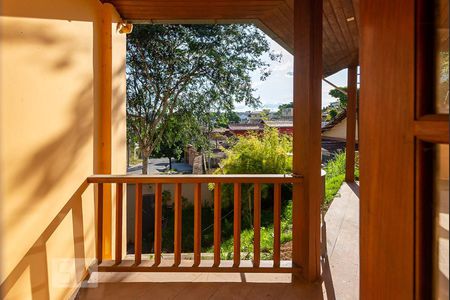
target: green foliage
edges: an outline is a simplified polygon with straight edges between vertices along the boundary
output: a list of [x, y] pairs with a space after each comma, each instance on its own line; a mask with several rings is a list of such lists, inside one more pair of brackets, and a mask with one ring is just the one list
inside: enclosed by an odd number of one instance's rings
[[[250, 73], [260, 71], [262, 81], [270, 75], [267, 62], [261, 57], [270, 50], [269, 44], [264, 34], [254, 26], [237, 24], [225, 25], [135, 25], [133, 32], [127, 36], [127, 125], [130, 133], [136, 137], [145, 160], [159, 148], [162, 142], [167, 141], [169, 148], [176, 144], [166, 132], [174, 114], [187, 114], [191, 120], [195, 119], [190, 128], [180, 128], [188, 132], [196, 125], [196, 131], [211, 128], [211, 112], [231, 112], [235, 103], [243, 102], [247, 105], [256, 107], [261, 102], [253, 94]], [[269, 52], [270, 59], [278, 60], [280, 56]], [[181, 139], [185, 143], [192, 141]], [[142, 172], [146, 172], [146, 163]]]
[[338, 112], [334, 109], [330, 109], [329, 114], [329, 118], [330, 120], [336, 117], [337, 113]]
[[448, 86], [449, 78], [449, 52], [447, 51], [441, 51], [440, 54], [440, 66], [441, 64], [440, 73], [440, 81], [442, 82], [446, 82]]
[[346, 166], [345, 167], [346, 156], [345, 152], [339, 152], [334, 156], [332, 160], [328, 161], [327, 166], [326, 164], [325, 170], [327, 174], [325, 175], [329, 178], [337, 176], [343, 174], [345, 174], [345, 170]]
[[240, 119], [237, 113], [233, 111], [227, 111], [229, 112], [219, 113], [215, 113], [211, 114], [211, 117], [214, 121], [214, 127], [218, 127], [227, 128], [230, 123], [239, 123]]
[[170, 202], [172, 198], [171, 193], [170, 191], [164, 190], [162, 193], [162, 204], [167, 206], [168, 202]]
[[292, 159], [290, 155], [292, 152], [292, 138], [287, 135], [279, 134], [276, 128], [265, 127], [263, 134], [251, 134], [239, 137], [235, 145], [229, 149], [225, 151], [226, 157], [221, 163], [220, 168], [216, 170], [215, 174], [286, 174], [291, 172], [292, 168]]
[[441, 107], [437, 109], [442, 111], [448, 110], [449, 106], [449, 51], [441, 51], [439, 57], [440, 72], [439, 76], [439, 80], [438, 91], [437, 95], [439, 99], [438, 105]]
[[[262, 211], [261, 220], [261, 259], [273, 259], [273, 240], [274, 236], [273, 227], [273, 211], [269, 210]], [[283, 203], [281, 218], [281, 236], [280, 238], [282, 244], [292, 240], [292, 201], [290, 200]], [[241, 230], [241, 259], [253, 259], [253, 248], [254, 230], [251, 228]], [[234, 241], [233, 237], [223, 240], [221, 247], [221, 258], [229, 260], [233, 258], [234, 245]], [[206, 252], [213, 252], [213, 247], [209, 247]]]
[[325, 207], [328, 207], [331, 203], [332, 201], [335, 197], [343, 183], [345, 179], [345, 174], [339, 174], [339, 175], [332, 177], [326, 177], [325, 201]]
[[[336, 195], [344, 180], [345, 174], [345, 152], [341, 152], [336, 155], [333, 160], [329, 161], [325, 169], [327, 170], [326, 181], [325, 209], [330, 204], [332, 200]], [[263, 208], [261, 212], [261, 259], [273, 259], [273, 207], [266, 204], [271, 201], [262, 201]], [[222, 213], [223, 218], [221, 223], [222, 231], [221, 259], [232, 259], [234, 243], [233, 238], [233, 207], [222, 207]], [[193, 249], [193, 206], [187, 202], [187, 199], [183, 199], [183, 216], [182, 220], [183, 236], [182, 246], [184, 252], [191, 252]], [[213, 232], [214, 212], [212, 207], [202, 207], [202, 249], [206, 252], [213, 252], [213, 244], [214, 236]], [[286, 200], [282, 202], [281, 225], [281, 244], [292, 241], [292, 200]], [[241, 239], [241, 259], [251, 259], [253, 255], [253, 241], [254, 235], [251, 221], [247, 223], [243, 218], [242, 222]], [[163, 250], [169, 253], [173, 251], [173, 218], [174, 214], [172, 209], [164, 207], [163, 214], [165, 221], [163, 232]], [[359, 175], [358, 167], [355, 169], [356, 179]], [[356, 166], [358, 166], [358, 156], [356, 158]], [[241, 208], [245, 213], [245, 204]], [[149, 241], [153, 241], [152, 232]], [[290, 199], [284, 196], [283, 199]]]
[[282, 104], [278, 106], [278, 110], [281, 112], [283, 109], [292, 108], [293, 108], [293, 102], [289, 102], [291, 103], [283, 104]]
[[198, 136], [202, 137], [201, 132], [195, 124], [195, 118], [191, 114], [178, 112], [167, 118], [165, 129], [163, 134], [164, 138], [162, 138], [160, 142], [154, 149], [152, 156], [155, 157], [165, 157], [179, 159], [181, 156], [186, 146], [187, 142], [193, 140]]
[[282, 104], [278, 106], [278, 111], [275, 113], [277, 117], [281, 118], [282, 116], [282, 111], [285, 109], [289, 108], [293, 108], [293, 102], [289, 102], [291, 103]]
[[347, 106], [347, 95], [342, 92], [341, 90], [342, 90], [347, 91], [347, 87], [341, 87], [340, 90], [335, 88], [329, 91], [329, 95], [339, 100], [340, 104], [341, 107], [344, 108]]
[[[347, 95], [341, 91], [347, 91], [347, 87], [341, 87], [338, 89], [336, 88], [329, 91], [329, 95], [339, 100], [339, 106], [337, 107], [333, 107], [330, 106], [325, 109], [326, 110], [324, 111], [328, 113], [327, 120], [327, 121], [331, 120], [334, 118], [341, 112], [347, 108]], [[358, 88], [357, 95], [357, 99], [359, 96], [359, 90]], [[359, 101], [358, 98], [357, 102]]]
[[[292, 153], [292, 139], [289, 135], [279, 134], [277, 129], [266, 127], [262, 133], [256, 134], [256, 133], [245, 136], [238, 137], [236, 143], [229, 149], [225, 151], [226, 157], [221, 163], [215, 174], [287, 174], [292, 172], [292, 158], [289, 153]], [[249, 184], [242, 184], [242, 192], [243, 224], [252, 224], [253, 185]], [[233, 186], [225, 183], [222, 187], [222, 203], [223, 207], [231, 207], [233, 202]], [[272, 185], [262, 185], [261, 189], [262, 201], [266, 201], [272, 194], [273, 189]], [[290, 194], [291, 186], [283, 186], [283, 195]], [[215, 188], [212, 183], [209, 188]]]

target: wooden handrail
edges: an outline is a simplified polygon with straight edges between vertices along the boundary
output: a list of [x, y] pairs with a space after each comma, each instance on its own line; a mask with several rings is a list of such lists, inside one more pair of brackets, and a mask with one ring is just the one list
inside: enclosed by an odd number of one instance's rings
[[[264, 270], [276, 272], [295, 272], [299, 271], [299, 266], [281, 267], [280, 260], [281, 208], [281, 184], [288, 184], [301, 185], [304, 179], [300, 176], [277, 174], [242, 174], [238, 175], [168, 175], [93, 175], [87, 178], [87, 182], [97, 184], [98, 209], [97, 216], [97, 259], [100, 266], [102, 262], [103, 238], [103, 184], [116, 184], [116, 222], [115, 259], [114, 266], [101, 266], [99, 270], [109, 271], [113, 270], [122, 271], [128, 268], [138, 271], [160, 271], [161, 269], [185, 271], [189, 268], [193, 271], [202, 271], [206, 269], [219, 271], [242, 270], [260, 272]], [[260, 244], [261, 238], [261, 189], [263, 184], [270, 184], [274, 186], [274, 251], [273, 263], [271, 267], [262, 267]], [[253, 211], [254, 249], [252, 267], [241, 265], [246, 262], [240, 260], [241, 204], [241, 184], [252, 184], [254, 188]], [[211, 266], [206, 268], [201, 256], [201, 236], [202, 232], [201, 223], [201, 213], [202, 209], [201, 192], [202, 184], [214, 183], [214, 258]], [[134, 264], [124, 261], [124, 267], [122, 267], [122, 253], [121, 249], [122, 237], [122, 204], [123, 184], [135, 184], [135, 251]], [[234, 250], [233, 265], [229, 267], [223, 267], [221, 259], [221, 206], [222, 201], [221, 188], [223, 184], [233, 184], [234, 230]], [[142, 228], [142, 192], [144, 184], [155, 184], [154, 227], [154, 263], [151, 267], [141, 263], [142, 249], [142, 231], [147, 229]], [[194, 184], [194, 257], [193, 264], [189, 267], [184, 266], [181, 261], [182, 245], [182, 184]], [[171, 184], [175, 185], [174, 206], [174, 258], [172, 267], [167, 266], [167, 262], [162, 260], [162, 184]]]
[[304, 177], [300, 176], [296, 176], [289, 174], [240, 174], [238, 175], [92, 175], [87, 178], [88, 183], [126, 183], [131, 184], [135, 183], [144, 184], [154, 184], [158, 183], [165, 184], [171, 184], [182, 183], [186, 184], [191, 183], [258, 183], [263, 184], [286, 183], [302, 183]]

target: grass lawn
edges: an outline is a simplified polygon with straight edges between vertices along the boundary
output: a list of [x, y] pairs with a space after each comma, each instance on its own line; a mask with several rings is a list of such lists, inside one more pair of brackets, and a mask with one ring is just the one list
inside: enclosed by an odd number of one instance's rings
[[[335, 198], [341, 186], [345, 179], [345, 164], [346, 156], [345, 152], [340, 152], [331, 160], [327, 164], [325, 168], [326, 173], [326, 177], [325, 179], [326, 183], [325, 192], [325, 198], [324, 203], [322, 209], [326, 211], [334, 198]], [[360, 157], [356, 156], [356, 160], [355, 177], [357, 180], [359, 177], [359, 158]]]

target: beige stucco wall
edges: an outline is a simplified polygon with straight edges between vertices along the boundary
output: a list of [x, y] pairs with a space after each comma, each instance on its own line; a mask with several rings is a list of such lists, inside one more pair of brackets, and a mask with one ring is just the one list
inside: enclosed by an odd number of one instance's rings
[[[331, 129], [322, 133], [323, 138], [324, 137], [328, 137], [343, 140], [347, 139], [346, 138], [346, 137], [347, 117], [343, 120], [337, 124]], [[358, 127], [356, 124], [356, 139], [357, 141], [359, 136], [358, 133]]]
[[[65, 0], [53, 1], [1, 0], [0, 31], [0, 237], [0, 275], [3, 297], [11, 299], [66, 299], [81, 279], [94, 256], [94, 205], [93, 188], [85, 183], [85, 178], [94, 172], [94, 157], [95, 121], [94, 104], [98, 97], [98, 45], [97, 41], [100, 4], [99, 0]], [[112, 172], [124, 174], [126, 162], [125, 129], [125, 36], [117, 34], [113, 31], [113, 60], [112, 135]]]

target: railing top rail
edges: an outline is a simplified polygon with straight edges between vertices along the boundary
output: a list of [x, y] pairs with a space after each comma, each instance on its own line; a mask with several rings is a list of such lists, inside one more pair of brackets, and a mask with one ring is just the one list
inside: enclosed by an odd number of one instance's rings
[[191, 183], [265, 183], [269, 184], [274, 183], [302, 183], [304, 177], [300, 176], [295, 176], [291, 174], [249, 174], [227, 175], [146, 175], [105, 175], [93, 175], [88, 177], [87, 180], [90, 183], [127, 183], [131, 184], [139, 183], [148, 184], [161, 183], [165, 184], [184, 183], [188, 184]]

